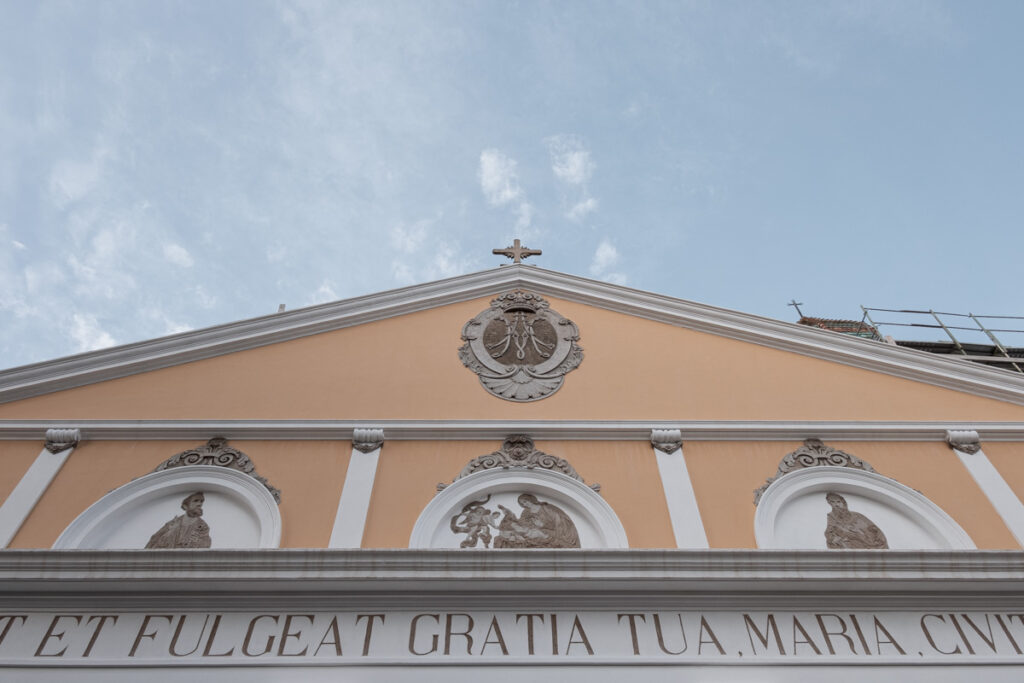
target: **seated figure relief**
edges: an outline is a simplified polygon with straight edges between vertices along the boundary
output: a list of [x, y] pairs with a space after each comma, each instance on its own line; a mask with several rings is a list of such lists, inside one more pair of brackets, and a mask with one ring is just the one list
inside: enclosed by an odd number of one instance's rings
[[155, 533], [151, 537], [145, 547], [147, 549], [195, 548], [211, 548], [210, 527], [202, 518], [205, 495], [201, 492], [197, 492], [188, 496], [182, 501], [181, 506], [185, 514], [177, 516], [165, 524]]
[[518, 515], [503, 505], [497, 506], [501, 512], [490, 510], [484, 506], [490, 500], [490, 496], [481, 501], [473, 501], [464, 506], [461, 512], [451, 518], [450, 527], [455, 534], [466, 533], [467, 537], [460, 543], [460, 547], [474, 547], [481, 541], [484, 547], [489, 547], [493, 539], [493, 548], [580, 548], [579, 535], [574, 522], [562, 509], [550, 503], [539, 501], [533, 494], [523, 493], [516, 499], [524, 510]]
[[887, 539], [882, 531], [865, 515], [849, 510], [847, 502], [843, 496], [834, 492], [827, 492], [826, 499], [832, 510], [827, 514], [827, 525], [824, 533], [828, 549], [888, 549]]

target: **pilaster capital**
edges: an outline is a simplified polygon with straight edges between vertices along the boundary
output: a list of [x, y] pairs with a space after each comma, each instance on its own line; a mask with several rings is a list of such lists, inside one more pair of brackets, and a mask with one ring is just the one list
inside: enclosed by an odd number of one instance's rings
[[978, 432], [973, 430], [947, 430], [946, 435], [946, 441], [949, 446], [955, 450], [972, 455], [975, 454], [981, 450], [980, 438]]
[[45, 447], [50, 453], [57, 454], [77, 446], [81, 438], [80, 430], [76, 428], [54, 428], [46, 430], [45, 439]]
[[652, 429], [651, 434], [651, 443], [653, 447], [666, 453], [673, 453], [682, 447], [682, 439], [681, 430], [677, 429]]
[[382, 446], [384, 439], [384, 430], [380, 428], [354, 428], [352, 441], [354, 449], [364, 453], [369, 453], [378, 449]]

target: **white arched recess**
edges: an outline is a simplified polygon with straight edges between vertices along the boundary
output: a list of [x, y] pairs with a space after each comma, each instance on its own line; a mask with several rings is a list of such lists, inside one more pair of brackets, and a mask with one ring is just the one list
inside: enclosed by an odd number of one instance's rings
[[54, 544], [53, 549], [143, 549], [151, 536], [175, 516], [183, 514], [180, 506], [184, 498], [195, 492], [204, 493], [203, 519], [210, 526], [211, 548], [274, 548], [279, 547], [282, 527], [278, 504], [264, 485], [243, 472], [219, 466], [193, 465], [153, 472], [132, 481], [114, 490], [89, 507], [68, 526]]
[[765, 549], [827, 549], [824, 533], [830, 508], [824, 497], [829, 492], [837, 492], [845, 498], [850, 510], [866, 516], [885, 533], [890, 549], [976, 549], [975, 545], [969, 536], [949, 515], [919, 492], [879, 474], [851, 468], [826, 466], [816, 466], [788, 473], [771, 484], [760, 499], [755, 516], [755, 535], [758, 547]]
[[520, 508], [516, 500], [520, 494], [531, 493], [541, 500], [558, 506], [573, 519], [579, 533], [581, 548], [628, 548], [628, 542], [624, 528], [612, 508], [593, 490], [580, 481], [558, 472], [542, 469], [496, 468], [477, 472], [457, 480], [439, 493], [422, 511], [412, 531], [409, 548], [458, 548], [465, 537], [452, 532], [449, 521], [469, 503], [489, 497], [488, 506], [493, 507], [500, 503], [513, 510]]

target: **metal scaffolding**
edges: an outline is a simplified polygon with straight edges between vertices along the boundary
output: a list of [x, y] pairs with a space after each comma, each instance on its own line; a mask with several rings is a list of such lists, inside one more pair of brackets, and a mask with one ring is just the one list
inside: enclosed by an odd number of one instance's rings
[[[950, 340], [959, 355], [966, 360], [984, 363], [1010, 364], [1017, 372], [1024, 372], [1024, 357], [1011, 355], [1007, 347], [996, 337], [995, 332], [1024, 334], [1024, 329], [1016, 329], [1001, 327], [988, 327], [984, 321], [991, 320], [1013, 320], [1024, 321], [1024, 316], [992, 315], [978, 315], [971, 313], [938, 312], [933, 310], [895, 309], [877, 308], [861, 306], [863, 313], [862, 322], [866, 322], [874, 327], [889, 326], [927, 328], [943, 331]], [[956, 337], [954, 330], [984, 333], [999, 355], [980, 355], [972, 353], [961, 340]], [[871, 313], [890, 313], [926, 316], [935, 322], [911, 322], [879, 321], [872, 318]], [[961, 321], [966, 318], [975, 324], [971, 327], [952, 323]], [[948, 318], [958, 319], [950, 322]]]

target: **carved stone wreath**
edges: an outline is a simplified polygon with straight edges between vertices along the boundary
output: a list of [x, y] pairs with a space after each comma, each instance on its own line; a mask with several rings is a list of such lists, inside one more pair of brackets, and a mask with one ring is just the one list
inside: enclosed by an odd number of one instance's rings
[[491, 394], [510, 401], [526, 402], [545, 398], [561, 388], [566, 374], [579, 366], [583, 358], [583, 350], [577, 344], [579, 334], [577, 326], [551, 309], [548, 302], [538, 295], [520, 289], [501, 294], [492, 301], [490, 307], [466, 323], [462, 332], [463, 345], [459, 350], [459, 357], [465, 366], [477, 374], [482, 385]]
[[878, 473], [871, 465], [856, 456], [825, 445], [820, 439], [810, 438], [805, 440], [803, 445], [783, 458], [774, 477], [766, 480], [765, 484], [754, 491], [754, 505], [758, 504], [763, 494], [771, 484], [783, 476], [791, 472], [806, 468], [820, 466], [830, 466], [852, 468], [874, 473]]
[[[533, 439], [526, 435], [509, 435], [505, 440], [500, 450], [475, 458], [466, 465], [453, 482], [479, 471], [500, 468], [546, 469], [563, 474], [584, 483], [583, 479], [567, 460], [535, 449]], [[439, 492], [446, 488], [449, 484], [440, 482], [436, 487]], [[600, 492], [601, 484], [593, 484], [589, 487], [596, 492]]]
[[246, 454], [234, 448], [227, 445], [227, 440], [221, 437], [216, 437], [209, 440], [205, 445], [176, 454], [159, 465], [153, 472], [166, 470], [179, 467], [197, 465], [207, 465], [218, 466], [237, 470], [250, 476], [262, 484], [271, 494], [279, 505], [282, 496], [280, 490], [273, 486], [263, 477], [256, 473], [255, 466]]

